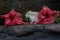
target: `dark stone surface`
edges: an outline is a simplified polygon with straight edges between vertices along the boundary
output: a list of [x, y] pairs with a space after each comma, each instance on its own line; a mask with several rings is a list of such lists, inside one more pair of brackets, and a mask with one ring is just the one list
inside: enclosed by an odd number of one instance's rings
[[0, 26], [0, 33], [4, 31], [5, 27], [6, 26]]
[[46, 29], [56, 32], [60, 32], [60, 23], [56, 24], [57, 23], [53, 24], [49, 24], [45, 25], [45, 29]]
[[[19, 25], [13, 26], [9, 26], [5, 29], [8, 30], [6, 32], [10, 35], [18, 36], [22, 36], [30, 34], [36, 32], [53, 32], [57, 33], [55, 32], [60, 32], [60, 24], [47, 24], [49, 25]], [[43, 27], [45, 26], [45, 28]]]
[[35, 32], [35, 33], [23, 36], [19, 37], [9, 35], [6, 33], [0, 33], [0, 40], [60, 40], [60, 34], [51, 33], [41, 32]]
[[42, 30], [43, 25], [19, 25], [15, 26], [8, 26], [7, 29], [8, 34], [13, 35], [19, 36], [23, 35], [27, 35], [32, 33], [36, 31]]
[[[60, 40], [60, 33], [58, 32], [47, 31], [47, 30], [44, 30], [44, 31], [37, 31], [35, 30], [36, 29], [36, 27], [34, 27], [35, 28], [31, 27], [29, 24], [30, 27], [29, 27], [26, 25], [26, 27], [22, 27], [23, 26], [19, 27], [19, 25], [16, 26], [14, 27], [14, 26], [11, 26], [3, 29], [3, 32], [0, 32], [0, 40]], [[30, 33], [28, 35], [16, 36], [16, 34], [15, 34], [17, 32], [17, 33], [20, 33], [20, 31], [22, 32], [22, 31], [27, 31], [27, 30], [30, 31], [30, 30], [33, 30], [31, 28], [33, 28], [35, 30], [35, 32], [32, 33]], [[18, 31], [14, 30], [14, 28], [16, 29], [17, 28]], [[36, 26], [35, 24], [34, 26]], [[21, 29], [19, 29], [20, 27]], [[25, 28], [24, 30], [23, 28]], [[38, 27], [39, 25], [37, 27], [40, 28]], [[19, 30], [21, 30], [19, 31]], [[24, 26], [24, 25], [23, 25]], [[41, 26], [40, 26], [41, 27]], [[19, 29], [19, 30], [18, 29]], [[25, 33], [24, 34], [25, 34]]]

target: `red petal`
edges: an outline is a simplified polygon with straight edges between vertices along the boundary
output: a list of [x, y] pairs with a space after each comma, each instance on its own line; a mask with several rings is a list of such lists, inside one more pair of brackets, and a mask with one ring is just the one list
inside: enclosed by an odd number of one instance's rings
[[49, 16], [53, 16], [51, 17], [56, 18], [59, 14], [59, 12], [57, 11], [53, 11], [51, 15]]
[[51, 9], [46, 6], [43, 6], [43, 10], [47, 13], [49, 14], [53, 11]]
[[10, 10], [8, 14], [4, 15], [5, 21], [5, 26], [10, 26], [8, 25], [12, 26], [17, 24], [21, 24], [25, 22], [22, 21], [22, 19], [21, 15], [17, 14], [19, 13], [13, 10], [15, 9], [12, 9], [11, 12]]

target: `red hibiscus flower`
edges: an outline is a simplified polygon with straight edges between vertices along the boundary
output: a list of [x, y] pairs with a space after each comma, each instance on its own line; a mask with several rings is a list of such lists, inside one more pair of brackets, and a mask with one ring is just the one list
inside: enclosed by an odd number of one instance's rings
[[43, 7], [39, 13], [38, 18], [38, 24], [49, 24], [54, 23], [55, 19], [58, 15], [58, 11], [53, 11], [49, 8], [47, 6], [43, 6]]
[[5, 26], [12, 26], [18, 24], [24, 24], [21, 14], [17, 12], [13, 9], [10, 11], [8, 12], [10, 13], [0, 16], [3, 18], [5, 18]]

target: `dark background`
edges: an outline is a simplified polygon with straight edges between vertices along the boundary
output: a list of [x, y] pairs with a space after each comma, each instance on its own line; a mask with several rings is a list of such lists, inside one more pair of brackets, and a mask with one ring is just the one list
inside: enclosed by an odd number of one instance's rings
[[0, 14], [6, 14], [7, 12], [13, 8], [17, 11], [23, 13], [21, 12], [25, 12], [27, 10], [40, 11], [40, 9], [41, 9], [43, 5], [45, 5], [52, 9], [53, 10], [60, 10], [60, 0], [0, 0]]

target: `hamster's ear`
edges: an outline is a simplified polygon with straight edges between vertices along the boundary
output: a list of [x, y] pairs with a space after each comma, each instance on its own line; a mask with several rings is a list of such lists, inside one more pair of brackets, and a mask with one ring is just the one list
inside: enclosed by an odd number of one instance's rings
[[28, 11], [26, 14], [26, 16], [31, 14], [32, 11]]
[[30, 13], [34, 11], [28, 11]]
[[33, 11], [29, 11], [27, 12], [31, 12]]
[[25, 17], [28, 17], [28, 13], [29, 15], [28, 11], [25, 15]]

